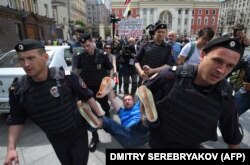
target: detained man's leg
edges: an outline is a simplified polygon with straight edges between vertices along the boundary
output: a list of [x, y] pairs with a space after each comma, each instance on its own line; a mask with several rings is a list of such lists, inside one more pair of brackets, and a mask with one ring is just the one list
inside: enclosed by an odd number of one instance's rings
[[131, 137], [131, 133], [130, 129], [128, 129], [124, 128], [124, 127], [113, 120], [109, 118], [103, 117], [103, 128], [106, 132], [111, 134], [124, 148], [130, 148], [134, 147], [133, 144], [134, 144], [133, 140], [135, 140]]

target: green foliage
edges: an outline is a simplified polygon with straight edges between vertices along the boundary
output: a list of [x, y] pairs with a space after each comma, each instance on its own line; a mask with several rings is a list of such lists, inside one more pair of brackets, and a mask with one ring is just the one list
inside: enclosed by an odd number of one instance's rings
[[85, 23], [79, 20], [77, 20], [76, 22], [75, 20], [75, 25], [80, 25], [82, 27], [86, 27]]

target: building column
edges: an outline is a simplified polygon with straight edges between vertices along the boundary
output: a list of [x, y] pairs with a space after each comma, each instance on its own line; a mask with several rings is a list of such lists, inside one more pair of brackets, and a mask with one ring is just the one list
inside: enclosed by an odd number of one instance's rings
[[177, 34], [177, 30], [178, 24], [177, 26], [178, 22], [178, 8], [176, 8], [171, 11], [173, 11], [172, 16], [172, 30], [176, 32]]
[[147, 25], [151, 24], [150, 21], [150, 8], [146, 8], [146, 14], [147, 12], [146, 17], [146, 21]]
[[183, 34], [184, 33], [184, 29], [185, 15], [185, 10], [183, 7], [181, 10], [181, 24], [180, 33]]
[[190, 35], [192, 35], [191, 29], [192, 25], [192, 8], [188, 9], [188, 18], [187, 27], [188, 25], [187, 29], [187, 33]]

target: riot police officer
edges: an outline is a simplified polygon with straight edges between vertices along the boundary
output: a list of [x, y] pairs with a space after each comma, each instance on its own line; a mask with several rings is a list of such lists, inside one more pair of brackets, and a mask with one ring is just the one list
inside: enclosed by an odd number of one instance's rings
[[[82, 77], [88, 88], [90, 89], [96, 94], [99, 89], [99, 87], [103, 78], [109, 73], [111, 78], [113, 71], [113, 66], [109, 59], [107, 55], [104, 54], [104, 51], [101, 50], [96, 48], [92, 39], [91, 35], [88, 33], [83, 33], [85, 34], [81, 35], [79, 40], [81, 44], [84, 49], [83, 53], [79, 55], [77, 66], [77, 70], [78, 74]], [[110, 111], [110, 106], [108, 102], [108, 97], [106, 96], [103, 98], [96, 98], [96, 99], [100, 104], [102, 108], [105, 112], [105, 116], [109, 117], [110, 114], [109, 109]], [[96, 130], [92, 133], [93, 137], [90, 143], [89, 148], [92, 152], [96, 150], [97, 144], [99, 141], [99, 137]]]
[[166, 67], [170, 61], [172, 54], [172, 49], [171, 45], [163, 41], [166, 37], [167, 33], [167, 28], [166, 24], [162, 24], [160, 23], [155, 26], [154, 31], [154, 40], [146, 43], [140, 49], [137, 53], [137, 57], [135, 59], [135, 66], [140, 77], [138, 84], [139, 85], [141, 84], [142, 80], [146, 80], [148, 78], [153, 74], [160, 71], [162, 69]]
[[7, 154], [5, 164], [6, 165], [19, 162], [16, 148], [16, 144], [21, 132], [23, 126], [27, 117], [30, 117], [32, 121], [38, 125], [46, 134], [53, 147], [58, 158], [63, 165], [78, 165], [83, 164], [87, 165], [89, 152], [88, 147], [88, 137], [86, 123], [78, 111], [76, 103], [78, 99], [88, 102], [97, 115], [102, 115], [93, 97], [93, 92], [87, 88], [84, 82], [76, 75], [70, 72], [65, 73], [65, 71], [61, 68], [49, 68], [46, 64], [49, 58], [48, 54], [46, 53], [45, 48], [40, 41], [30, 39], [26, 39], [19, 42], [15, 47], [20, 64], [23, 68], [26, 74], [20, 78], [16, 78], [10, 88], [9, 94], [10, 114], [8, 117], [7, 122], [9, 126], [8, 141]]
[[159, 126], [151, 130], [149, 143], [152, 148], [202, 148], [202, 143], [209, 140], [217, 141], [217, 130], [218, 122], [224, 140], [228, 145], [229, 148], [237, 148], [243, 137], [240, 131], [236, 106], [233, 99], [233, 90], [229, 83], [224, 79], [227, 74], [230, 73], [237, 63], [242, 52], [241, 44], [237, 40], [227, 37], [213, 39], [203, 50], [201, 53], [201, 61], [199, 65], [188, 65], [188, 64], [176, 66], [162, 70], [156, 77], [148, 81], [147, 85], [154, 95], [154, 97], [160, 122]]

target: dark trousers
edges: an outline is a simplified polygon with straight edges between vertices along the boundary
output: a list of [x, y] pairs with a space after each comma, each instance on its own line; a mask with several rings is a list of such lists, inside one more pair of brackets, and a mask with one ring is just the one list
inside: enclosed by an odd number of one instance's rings
[[88, 161], [89, 154], [88, 141], [88, 137], [87, 130], [85, 125], [81, 126], [78, 126], [71, 128], [67, 131], [62, 134], [52, 135], [47, 135], [47, 136], [53, 147], [58, 158], [62, 165], [87, 165]]

